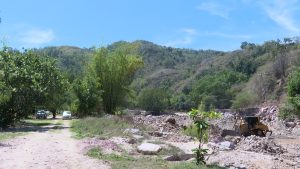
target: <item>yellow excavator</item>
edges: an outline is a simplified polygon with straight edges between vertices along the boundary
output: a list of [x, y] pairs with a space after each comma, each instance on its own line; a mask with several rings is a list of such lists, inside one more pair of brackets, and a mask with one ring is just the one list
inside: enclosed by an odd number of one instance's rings
[[256, 116], [245, 116], [247, 117], [237, 119], [235, 125], [236, 130], [238, 130], [240, 134], [246, 137], [252, 135], [260, 136], [264, 138], [269, 131], [271, 136], [272, 132], [273, 131], [269, 130], [268, 126], [260, 122], [260, 118]]

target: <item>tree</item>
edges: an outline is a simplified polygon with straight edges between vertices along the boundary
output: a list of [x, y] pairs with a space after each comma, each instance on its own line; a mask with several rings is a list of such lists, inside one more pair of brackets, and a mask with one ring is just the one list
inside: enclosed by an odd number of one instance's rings
[[41, 73], [43, 74], [43, 85], [47, 86], [47, 90], [46, 88], [44, 95], [45, 93], [44, 101], [45, 102], [41, 103], [43, 105], [53, 113], [53, 118], [56, 118], [56, 114], [58, 109], [62, 108], [62, 105], [67, 102], [68, 93], [68, 89], [70, 85], [67, 80], [63, 77], [61, 73], [56, 67], [56, 61], [52, 59], [46, 58], [43, 68]]
[[95, 111], [96, 107], [100, 104], [100, 100], [101, 92], [99, 89], [99, 84], [97, 84], [94, 78], [89, 75], [88, 75], [83, 78], [83, 79], [76, 79], [73, 85], [73, 90], [77, 98], [76, 103], [75, 101], [76, 109], [76, 114], [78, 117], [82, 117], [86, 116], [91, 115], [92, 112]]
[[2, 51], [0, 51], [0, 89], [2, 94], [0, 98], [0, 127], [6, 127], [12, 123], [33, 113], [36, 107], [45, 106], [49, 100], [57, 92], [63, 92], [63, 90], [57, 90], [62, 86], [63, 80], [58, 69], [54, 66], [55, 62], [50, 59], [46, 57], [40, 57], [30, 51], [21, 52], [12, 50], [6, 48]]
[[152, 111], [156, 114], [157, 114], [166, 109], [168, 105], [169, 101], [169, 96], [166, 90], [160, 89], [146, 89], [142, 91], [141, 92], [138, 99], [138, 105], [142, 108], [148, 111]]
[[133, 80], [135, 72], [143, 65], [143, 62], [135, 52], [136, 47], [134, 46], [128, 45], [124, 44], [126, 45], [122, 45], [116, 49], [109, 51], [108, 49], [102, 48], [96, 51], [94, 60], [93, 65], [93, 70], [95, 74], [97, 82], [100, 86], [99, 88], [102, 92], [102, 96], [101, 94], [104, 110], [105, 112], [111, 114], [115, 111], [117, 106], [121, 104], [124, 98], [129, 91], [129, 86]]

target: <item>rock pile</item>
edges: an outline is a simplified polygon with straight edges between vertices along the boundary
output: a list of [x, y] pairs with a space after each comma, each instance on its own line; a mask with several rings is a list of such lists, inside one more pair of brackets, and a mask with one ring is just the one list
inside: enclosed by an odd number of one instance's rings
[[278, 145], [272, 140], [269, 139], [265, 137], [260, 137], [253, 135], [251, 136], [244, 138], [246, 139], [241, 140], [238, 146], [239, 149], [249, 151], [261, 153], [265, 153], [275, 155], [284, 153], [286, 151], [282, 146]]
[[191, 137], [182, 135], [181, 133], [183, 128], [190, 125], [192, 123], [189, 117], [185, 114], [175, 114], [171, 115], [164, 115], [158, 116], [146, 115], [137, 115], [133, 117], [134, 124], [148, 127], [150, 129], [149, 130], [148, 134], [152, 136], [158, 137], [162, 137], [162, 139], [165, 139], [170, 141], [181, 142], [186, 142], [191, 140]]

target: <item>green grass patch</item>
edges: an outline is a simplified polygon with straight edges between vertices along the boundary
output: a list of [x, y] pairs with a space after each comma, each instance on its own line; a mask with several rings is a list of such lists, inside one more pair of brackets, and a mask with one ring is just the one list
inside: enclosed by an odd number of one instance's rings
[[25, 135], [25, 133], [23, 132], [0, 132], [0, 141], [11, 139], [19, 136]]
[[164, 155], [162, 156], [167, 155], [175, 155], [184, 154], [184, 151], [183, 151], [179, 148], [169, 144], [167, 144], [168, 147], [167, 148], [163, 148], [158, 154], [159, 155]]
[[75, 136], [78, 138], [89, 137], [96, 137], [94, 136], [108, 138], [115, 136], [119, 136], [123, 135], [123, 131], [127, 128], [129, 128], [133, 127], [132, 125], [125, 121], [117, 117], [109, 118], [104, 118], [106, 117], [100, 118], [92, 117], [88, 117], [86, 118], [72, 121], [71, 128], [72, 131], [75, 132]]
[[89, 150], [87, 154], [89, 156], [100, 159], [110, 161], [134, 161], [134, 158], [131, 157], [126, 155], [118, 155], [113, 153], [111, 154], [104, 154], [100, 148], [93, 148]]
[[179, 163], [174, 163], [171, 168], [174, 169], [226, 169], [225, 167], [221, 167], [216, 165], [210, 165], [204, 166], [206, 165], [200, 165], [200, 166], [195, 164], [195, 162], [181, 162]]
[[112, 169], [165, 169], [216, 169], [221, 169], [221, 167], [215, 166], [205, 166], [203, 165], [199, 166], [194, 163], [196, 162], [168, 162], [160, 158], [156, 158], [152, 156], [147, 156], [136, 158], [127, 155], [105, 154], [98, 148], [94, 148], [90, 150], [89, 150], [87, 154], [91, 157], [100, 159], [105, 161], [109, 161], [111, 164]]
[[197, 128], [194, 124], [187, 127], [188, 128], [183, 129], [183, 134], [188, 135], [186, 136], [197, 137]]

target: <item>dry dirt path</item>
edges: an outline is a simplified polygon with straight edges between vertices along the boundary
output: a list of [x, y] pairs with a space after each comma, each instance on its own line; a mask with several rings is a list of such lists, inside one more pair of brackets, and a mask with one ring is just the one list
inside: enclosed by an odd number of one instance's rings
[[[106, 169], [110, 168], [108, 164], [95, 159], [92, 159], [82, 153], [82, 152], [79, 148], [79, 141], [73, 138], [69, 129], [69, 125], [70, 121], [65, 121], [61, 128], [54, 130], [40, 130], [33, 132], [27, 135], [3, 142], [0, 146], [0, 169], [44, 169]], [[44, 126], [48, 128], [51, 128], [51, 126]]]

